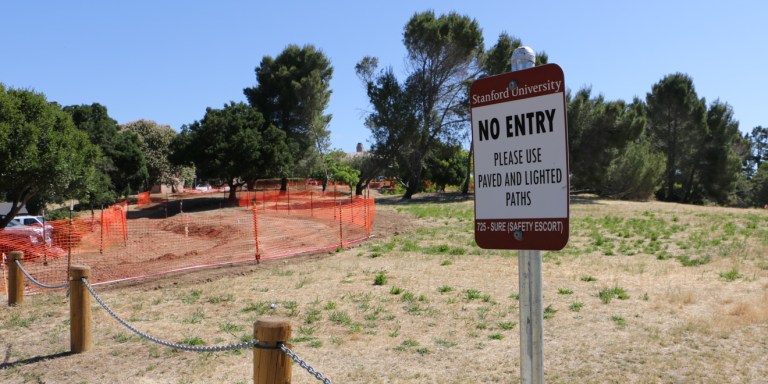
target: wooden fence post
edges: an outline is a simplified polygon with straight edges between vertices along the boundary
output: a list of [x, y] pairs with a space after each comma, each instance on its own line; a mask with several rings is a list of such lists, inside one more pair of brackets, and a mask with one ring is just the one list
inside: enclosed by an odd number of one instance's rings
[[13, 251], [8, 254], [9, 258], [8, 295], [8, 306], [14, 306], [23, 304], [24, 298], [24, 277], [21, 268], [17, 265], [16, 261], [22, 262], [25, 254], [21, 251]]
[[[292, 370], [291, 360], [281, 349], [264, 349], [254, 348], [254, 384], [286, 384], [291, 382]], [[261, 347], [277, 347], [279, 343], [285, 343], [291, 338], [291, 326], [289, 321], [275, 318], [263, 318], [256, 321], [254, 325], [254, 336]]]
[[85, 285], [80, 279], [84, 278], [88, 279], [90, 275], [90, 267], [75, 265], [71, 267], [70, 292], [70, 344], [72, 353], [82, 353], [91, 350], [93, 345], [92, 336], [92, 323], [90, 303], [90, 293]]

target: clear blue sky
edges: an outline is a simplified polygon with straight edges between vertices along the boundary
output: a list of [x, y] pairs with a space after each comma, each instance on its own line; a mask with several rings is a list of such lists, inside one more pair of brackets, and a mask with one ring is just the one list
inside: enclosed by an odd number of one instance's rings
[[63, 105], [102, 103], [120, 124], [145, 118], [176, 128], [202, 118], [206, 107], [220, 108], [229, 101], [245, 101], [242, 90], [255, 84], [254, 70], [264, 55], [277, 56], [288, 44], [312, 44], [327, 54], [335, 70], [331, 85], [333, 92], [327, 113], [331, 113], [332, 147], [352, 152], [358, 141], [369, 147], [370, 132], [363, 125], [363, 116], [369, 108], [365, 92], [354, 72], [354, 66], [364, 55], [373, 55], [402, 75], [405, 51], [402, 44], [402, 28], [414, 13], [432, 9], [439, 15], [453, 11], [475, 18], [483, 30], [486, 48], [493, 45], [503, 30], [536, 50], [545, 52], [564, 69], [567, 87], [574, 91], [586, 86], [609, 100], [643, 98], [663, 76], [680, 71], [692, 77], [699, 96], [709, 103], [719, 98], [732, 106], [743, 133], [768, 124], [768, 76], [764, 73], [768, 63], [768, 34], [764, 25], [768, 11], [767, 2], [735, 0], [716, 2], [653, 0], [641, 2], [601, 1], [483, 1], [394, 0], [374, 2], [360, 1], [119, 1], [24, 1], [7, 1], [0, 5], [0, 83], [17, 88], [30, 88]]

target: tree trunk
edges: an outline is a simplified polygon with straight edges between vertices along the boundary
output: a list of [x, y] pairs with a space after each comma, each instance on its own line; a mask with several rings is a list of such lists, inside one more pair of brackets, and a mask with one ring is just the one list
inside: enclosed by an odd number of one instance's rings
[[371, 180], [370, 178], [364, 178], [366, 179], [361, 178], [358, 182], [355, 187], [355, 194], [359, 196], [363, 194], [363, 192], [368, 186]]
[[419, 190], [420, 182], [421, 184], [420, 171], [418, 174], [414, 174], [409, 178], [405, 193], [402, 198], [402, 199], [406, 200], [410, 200], [414, 194], [416, 194]]
[[280, 191], [284, 192], [287, 191], [288, 187], [288, 182], [287, 178], [283, 177], [282, 179], [281, 177], [281, 186]]
[[469, 187], [471, 179], [472, 173], [472, 161], [474, 148], [473, 141], [470, 144], [470, 150], [467, 159], [467, 168], [466, 177], [462, 187], [461, 194], [467, 195], [469, 191]]
[[667, 195], [665, 198], [666, 201], [670, 201], [677, 200], [674, 195], [674, 184], [676, 172], [676, 164], [677, 142], [677, 135], [676, 122], [673, 121], [668, 134], [671, 139], [667, 149]]
[[238, 185], [235, 184], [234, 179], [230, 179], [228, 183], [230, 189], [229, 190], [229, 194], [228, 199], [231, 203], [237, 201], [237, 196], [236, 192], [237, 192]]
[[12, 202], [11, 209], [0, 221], [0, 229], [5, 228], [10, 221], [17, 215], [20, 210], [26, 203], [34, 194], [25, 195], [23, 191], [20, 197], [15, 194]]

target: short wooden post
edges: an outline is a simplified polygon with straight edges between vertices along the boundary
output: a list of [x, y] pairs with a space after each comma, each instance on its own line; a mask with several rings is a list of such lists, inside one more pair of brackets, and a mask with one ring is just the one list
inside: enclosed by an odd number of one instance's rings
[[[291, 382], [292, 370], [291, 360], [281, 349], [266, 349], [254, 348], [254, 384], [286, 384]], [[276, 348], [279, 343], [285, 343], [291, 338], [291, 326], [289, 321], [281, 319], [271, 318], [263, 318], [255, 322], [254, 327], [254, 337], [259, 342], [258, 346]]]
[[24, 298], [24, 276], [22, 271], [17, 264], [16, 261], [22, 262], [25, 254], [21, 251], [14, 251], [9, 253], [9, 261], [8, 292], [8, 306], [14, 306], [23, 304]]
[[91, 350], [93, 346], [92, 335], [92, 321], [90, 303], [90, 293], [81, 279], [84, 278], [88, 279], [90, 275], [90, 267], [75, 265], [71, 267], [70, 292], [70, 344], [72, 353], [82, 353]]

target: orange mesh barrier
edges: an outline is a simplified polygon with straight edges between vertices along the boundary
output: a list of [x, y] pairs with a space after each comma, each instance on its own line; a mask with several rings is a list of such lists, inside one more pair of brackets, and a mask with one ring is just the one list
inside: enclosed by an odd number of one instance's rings
[[[71, 220], [62, 220], [45, 223], [48, 241], [33, 242], [27, 237], [0, 230], [0, 251], [21, 250], [25, 252], [24, 267], [32, 276], [43, 284], [56, 285], [67, 282], [70, 265], [86, 265], [91, 267], [91, 282], [100, 283], [138, 278], [170, 272], [224, 264], [243, 263], [341, 247], [366, 239], [370, 234], [375, 215], [374, 199], [313, 190], [296, 191], [264, 191], [238, 192], [238, 201], [251, 202], [246, 206], [228, 206], [221, 193], [171, 196], [166, 200], [144, 206], [129, 206], [124, 202], [93, 213], [83, 213]], [[26, 286], [31, 292], [41, 289], [27, 280]], [[0, 264], [4, 278], [7, 265], [4, 258]], [[1, 282], [5, 293], [6, 278]]]
[[138, 193], [137, 201], [137, 205], [140, 207], [148, 205], [151, 203], [150, 194], [150, 192], [140, 192], [142, 193]]

